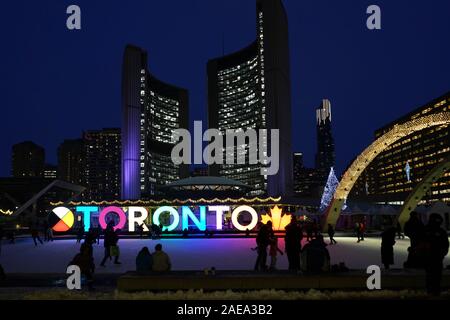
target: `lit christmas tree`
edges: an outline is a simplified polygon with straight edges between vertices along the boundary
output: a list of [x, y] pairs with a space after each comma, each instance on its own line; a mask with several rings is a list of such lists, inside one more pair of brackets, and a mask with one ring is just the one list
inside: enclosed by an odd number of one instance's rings
[[321, 200], [320, 207], [320, 211], [322, 212], [326, 210], [330, 204], [333, 199], [333, 196], [339, 184], [339, 182], [337, 178], [336, 177], [333, 167], [331, 167], [327, 182], [324, 188], [324, 191]]

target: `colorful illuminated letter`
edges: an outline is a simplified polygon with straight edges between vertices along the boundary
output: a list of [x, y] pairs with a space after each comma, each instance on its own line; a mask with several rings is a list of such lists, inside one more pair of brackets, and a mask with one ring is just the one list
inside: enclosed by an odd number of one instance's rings
[[172, 224], [168, 226], [163, 226], [163, 231], [167, 230], [168, 231], [173, 231], [178, 226], [180, 219], [178, 211], [172, 207], [164, 206], [159, 208], [154, 212], [153, 217], [153, 224], [160, 226], [160, 216], [163, 212], [167, 212], [171, 214], [174, 218]]
[[[141, 226], [142, 226], [145, 232], [149, 231], [148, 227], [147, 226], [144, 222], [147, 218], [148, 216], [148, 212], [145, 208], [141, 207], [129, 207], [128, 210], [128, 222], [129, 232], [135, 232], [135, 225], [136, 223]], [[140, 213], [140, 216], [136, 216], [136, 213]]]
[[206, 207], [204, 206], [199, 206], [200, 218], [199, 220], [194, 213], [193, 213], [189, 207], [183, 205], [182, 210], [182, 229], [188, 229], [189, 225], [189, 223], [188, 219], [189, 217], [193, 223], [194, 221], [194, 223], [200, 231], [205, 231], [206, 229]]
[[107, 225], [106, 220], [106, 215], [109, 213], [114, 213], [118, 215], [119, 217], [119, 222], [115, 227], [114, 225], [114, 230], [120, 229], [124, 228], [127, 221], [127, 220], [126, 216], [124, 212], [121, 208], [113, 206], [111, 206], [103, 209], [100, 213], [99, 218], [99, 222], [100, 226], [104, 229], [106, 229]]
[[[258, 222], [258, 215], [256, 211], [251, 207], [247, 206], [239, 206], [239, 207], [235, 209], [232, 213], [232, 222], [235, 228], [239, 230], [240, 231], [246, 231], [247, 229], [251, 230], [256, 227], [256, 226]], [[244, 211], [245, 211], [251, 214], [252, 218], [251, 222], [248, 226], [244, 226], [240, 224], [238, 220], [239, 214]]]
[[84, 228], [85, 232], [88, 232], [90, 228], [91, 216], [92, 213], [98, 212], [98, 209], [100, 209], [96, 206], [77, 206], [76, 209], [77, 212], [81, 212], [83, 215], [83, 220]]
[[210, 211], [215, 211], [216, 213], [216, 229], [218, 230], [222, 230], [223, 226], [223, 214], [231, 209], [230, 208], [229, 206], [209, 206], [208, 209]]

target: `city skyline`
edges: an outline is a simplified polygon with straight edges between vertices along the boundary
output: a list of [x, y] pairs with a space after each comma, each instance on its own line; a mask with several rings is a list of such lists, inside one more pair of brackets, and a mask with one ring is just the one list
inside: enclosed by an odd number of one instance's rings
[[[2, 53], [2, 61], [9, 61], [2, 86], [7, 121], [2, 127], [1, 141], [0, 176], [10, 176], [10, 152], [13, 144], [29, 140], [45, 147], [49, 163], [56, 163], [56, 148], [63, 140], [77, 138], [82, 131], [120, 126], [120, 61], [125, 43], [133, 43], [148, 49], [150, 67], [159, 78], [188, 89], [191, 94], [190, 126], [197, 119], [205, 121], [206, 99], [206, 63], [208, 59], [238, 50], [254, 39], [254, 0], [209, 3], [205, 1], [195, 1], [179, 5], [184, 8], [171, 15], [170, 4], [148, 3], [144, 7], [154, 10], [139, 10], [139, 6], [122, 11], [112, 3], [105, 13], [101, 5], [80, 1], [85, 20], [81, 31], [72, 33], [64, 28], [65, 14], [64, 3], [55, 5], [45, 2], [36, 10], [29, 10], [20, 25], [6, 16], [1, 22], [17, 26], [15, 33], [6, 34], [5, 39], [17, 46], [20, 53], [12, 57], [6, 52]], [[440, 1], [425, 9], [417, 4], [390, 4], [385, 1], [379, 1], [383, 14], [383, 30], [371, 32], [365, 28], [367, 1], [352, 7], [347, 3], [338, 6], [330, 1], [321, 1], [317, 5], [284, 0], [289, 21], [293, 104], [293, 151], [303, 151], [306, 164], [311, 167], [316, 149], [313, 110], [323, 98], [329, 99], [334, 107], [334, 129], [338, 173], [373, 140], [374, 130], [442, 94], [448, 91], [450, 63], [445, 57], [450, 53], [450, 45], [444, 41], [434, 42], [439, 33], [444, 40], [450, 21], [438, 18], [450, 5]], [[178, 38], [178, 47], [161, 38], [152, 28], [144, 28], [139, 21], [126, 28], [124, 24], [118, 26], [113, 23], [120, 13], [124, 16], [118, 21], [125, 22], [135, 16], [153, 18], [158, 18], [154, 11], [159, 11], [159, 23], [167, 27], [170, 35], [176, 36], [188, 19], [196, 11], [197, 22], [187, 27], [192, 36]], [[26, 68], [35, 84], [23, 92], [21, 68]], [[100, 39], [99, 35], [116, 34], [109, 29], [120, 30], [117, 37]], [[8, 4], [12, 11], [19, 10], [20, 5]], [[212, 26], [210, 31], [200, 29], [204, 23]], [[209, 35], [209, 40], [200, 42], [200, 35]], [[221, 32], [225, 35], [225, 51], [222, 47]], [[195, 56], [194, 63], [186, 67], [188, 59]], [[225, 17], [230, 13], [237, 16], [231, 21]], [[29, 30], [31, 24], [37, 22], [36, 30]], [[22, 37], [20, 32], [30, 32], [29, 37]], [[175, 52], [171, 46], [184, 48]], [[190, 40], [198, 45], [186, 46]], [[425, 39], [430, 32], [435, 38]], [[32, 43], [38, 40], [43, 40], [41, 45]], [[51, 55], [60, 48], [61, 54]], [[332, 39], [341, 32], [339, 40]], [[413, 61], [417, 68], [409, 68]], [[320, 23], [314, 20], [321, 16]], [[42, 116], [37, 124], [37, 116]]]

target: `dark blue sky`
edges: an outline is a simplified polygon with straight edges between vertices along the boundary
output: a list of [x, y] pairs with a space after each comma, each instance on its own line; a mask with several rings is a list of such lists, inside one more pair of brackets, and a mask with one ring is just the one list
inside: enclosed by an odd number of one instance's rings
[[[56, 163], [56, 147], [66, 138], [78, 138], [83, 130], [121, 126], [120, 91], [122, 53], [125, 45], [129, 42], [149, 50], [150, 71], [162, 80], [187, 88], [190, 92], [191, 120], [206, 120], [206, 60], [222, 55], [222, 34], [225, 39], [225, 53], [231, 53], [249, 44], [255, 38], [255, 0], [129, 0], [125, 1], [75, 0], [69, 1], [55, 0], [25, 1], [2, 1], [0, 20], [1, 48], [0, 52], [1, 76], [0, 176], [9, 176], [11, 145], [24, 140], [32, 140], [46, 148], [48, 162]], [[305, 151], [307, 165], [312, 165], [315, 151], [315, 109], [324, 97], [332, 101], [338, 172], [342, 171], [352, 159], [372, 141], [375, 129], [450, 90], [450, 0], [370, 0], [284, 0], [289, 19], [290, 33], [294, 151]], [[66, 30], [66, 7], [76, 3], [82, 8], [82, 31]], [[372, 3], [382, 8], [382, 31], [369, 31], [366, 27], [366, 8]]]

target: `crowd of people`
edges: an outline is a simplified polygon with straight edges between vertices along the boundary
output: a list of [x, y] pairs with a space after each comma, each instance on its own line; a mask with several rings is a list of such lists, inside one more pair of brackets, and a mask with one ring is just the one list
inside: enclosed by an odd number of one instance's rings
[[[101, 234], [97, 228], [92, 228], [86, 233], [83, 232], [81, 237], [81, 231], [77, 236], [77, 243], [83, 241], [80, 246], [80, 250], [69, 263], [69, 265], [76, 265], [80, 268], [81, 274], [85, 277], [88, 288], [93, 291], [94, 274], [96, 267], [94, 260], [94, 253], [93, 244], [99, 244]], [[154, 253], [151, 253], [148, 247], [143, 247], [136, 256], [136, 271], [139, 273], [154, 272], [165, 272], [171, 270], [171, 262], [168, 254], [162, 250], [162, 244], [156, 244]], [[113, 260], [114, 264], [118, 265], [122, 264], [119, 260], [120, 256], [119, 237], [120, 229], [114, 229], [114, 222], [110, 220], [103, 234], [103, 239], [104, 255], [102, 260], [99, 265], [105, 268], [107, 260]]]
[[[290, 223], [286, 226], [284, 237], [284, 252], [279, 246], [279, 237], [274, 233], [271, 220], [265, 224], [259, 223], [256, 238], [256, 247], [252, 249], [257, 252], [257, 256], [254, 267], [255, 271], [270, 271], [277, 270], [277, 264], [278, 256], [286, 254], [288, 262], [288, 270], [299, 273], [319, 273], [338, 269], [330, 267], [330, 256], [327, 245], [336, 245], [334, 225], [329, 224], [327, 230], [329, 238], [329, 244], [325, 243], [324, 238], [320, 231], [320, 224], [315, 222], [306, 223], [298, 221], [296, 217], [292, 215]], [[425, 269], [427, 289], [430, 294], [439, 295], [443, 269], [443, 261], [449, 250], [448, 233], [442, 228], [443, 218], [438, 214], [431, 214], [427, 225], [423, 224], [416, 212], [412, 212], [402, 231], [400, 223], [387, 227], [381, 234], [381, 262], [385, 269], [389, 270], [394, 263], [394, 247], [397, 239], [403, 239], [406, 235], [410, 240], [407, 260], [404, 264], [404, 268]], [[114, 221], [110, 221], [102, 234], [100, 227], [92, 228], [85, 234], [83, 224], [79, 228], [76, 242], [81, 243], [80, 250], [72, 260], [70, 264], [78, 265], [82, 273], [86, 278], [88, 285], [91, 289], [95, 269], [93, 244], [100, 244], [100, 238], [103, 233], [103, 239], [104, 254], [99, 266], [105, 267], [107, 262], [111, 261], [115, 264], [120, 265], [119, 229], [115, 230]], [[157, 243], [152, 254], [148, 247], [143, 247], [136, 257], [136, 271], [140, 273], [170, 271], [172, 266], [169, 255], [162, 250], [162, 245]], [[41, 226], [34, 224], [30, 228], [31, 237], [35, 246], [53, 241], [53, 234], [48, 224]], [[364, 222], [357, 222], [354, 229], [358, 243], [364, 241], [365, 227]], [[160, 236], [163, 229], [161, 226], [152, 226], [151, 239]], [[0, 228], [0, 240], [6, 234]], [[205, 232], [206, 237], [213, 237], [212, 232]], [[44, 241], [40, 236], [40, 231], [44, 232]], [[306, 237], [306, 243], [302, 248], [302, 242]], [[140, 225], [141, 237], [144, 228]], [[187, 236], [188, 230], [184, 231], [183, 236]], [[14, 242], [14, 237], [9, 241]]]
[[[439, 295], [443, 269], [443, 261], [449, 250], [448, 233], [442, 228], [443, 220], [441, 215], [435, 213], [430, 215], [428, 225], [423, 225], [416, 212], [412, 212], [409, 221], [404, 225], [404, 235], [398, 222], [396, 226], [387, 227], [381, 234], [381, 262], [387, 271], [394, 262], [394, 246], [396, 242], [396, 237], [403, 240], [406, 234], [410, 240], [410, 246], [408, 250], [408, 258], [404, 265], [405, 268], [417, 268], [426, 270], [426, 283], [428, 294]], [[296, 217], [292, 216], [291, 223], [285, 227], [285, 249], [289, 266], [289, 270], [298, 272], [313, 273], [325, 272], [330, 270], [330, 255], [323, 237], [313, 224], [307, 224], [306, 231], [307, 244], [302, 248], [302, 240], [304, 236], [304, 229], [302, 224], [297, 221]], [[254, 270], [276, 270], [276, 256], [283, 253], [278, 247], [278, 241], [272, 229], [272, 222], [260, 225], [256, 240], [257, 259]], [[366, 225], [362, 222], [356, 222], [355, 231], [358, 243], [364, 240]], [[328, 225], [328, 233], [330, 240], [330, 245], [337, 244], [334, 238], [335, 232], [333, 225]], [[268, 246], [271, 260], [270, 267], [267, 267], [267, 252]]]
[[[404, 233], [410, 240], [410, 245], [408, 249], [408, 256], [407, 260], [404, 264], [404, 268], [413, 269], [424, 269], [426, 272], [426, 284], [428, 293], [435, 295], [439, 295], [443, 269], [443, 261], [449, 250], [449, 244], [447, 231], [442, 228], [443, 220], [441, 215], [434, 213], [429, 216], [428, 224], [424, 225], [416, 212], [412, 212], [409, 219], [404, 226]], [[391, 268], [389, 267], [394, 264], [394, 248], [396, 237], [403, 238], [401, 228], [398, 224], [396, 227], [389, 227], [382, 233], [381, 256], [382, 263], [387, 271]]]
[[[303, 231], [303, 225], [299, 222], [295, 216], [292, 216], [291, 221], [286, 227], [285, 240], [285, 252], [288, 260], [289, 270], [297, 272], [317, 273], [330, 270], [330, 255], [323, 237], [318, 228], [308, 227], [315, 224], [307, 224], [307, 243], [302, 249]], [[256, 244], [257, 258], [255, 264], [254, 270], [259, 271], [276, 270], [277, 257], [278, 253], [282, 255], [284, 253], [278, 246], [278, 239], [272, 228], [272, 222], [270, 221], [265, 224], [260, 224], [258, 233], [256, 237]], [[270, 265], [267, 267], [267, 251], [269, 251], [270, 259]], [[331, 243], [336, 243], [334, 238]]]
[[428, 224], [424, 225], [416, 212], [412, 212], [410, 218], [406, 223], [404, 227], [405, 235], [409, 237], [410, 241], [410, 246], [408, 249], [408, 258], [404, 265], [406, 268], [423, 268], [426, 272], [426, 280], [428, 292], [435, 295], [439, 295], [443, 269], [443, 261], [449, 250], [448, 233], [440, 226], [444, 223], [441, 215], [435, 213], [430, 215]]

